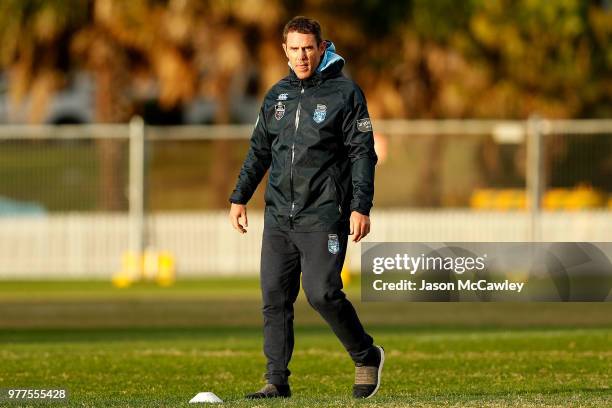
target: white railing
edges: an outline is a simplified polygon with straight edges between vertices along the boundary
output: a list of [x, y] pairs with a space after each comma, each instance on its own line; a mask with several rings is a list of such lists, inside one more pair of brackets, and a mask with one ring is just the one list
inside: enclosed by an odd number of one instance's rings
[[[94, 213], [54, 213], [32, 216], [0, 217], [0, 278], [47, 278], [86, 277], [107, 278], [121, 267], [121, 255], [128, 249], [141, 252], [147, 242], [159, 250], [170, 251], [175, 257], [179, 276], [253, 274], [258, 272], [262, 216], [251, 211], [249, 233], [242, 237], [230, 228], [225, 212], [181, 212], [146, 214], [144, 210], [144, 167], [147, 141], [172, 140], [244, 139], [250, 136], [252, 125], [219, 126], [145, 127], [136, 120], [129, 125], [82, 125], [38, 126], [20, 125], [0, 126], [0, 142], [7, 140], [112, 138], [130, 140], [130, 212], [114, 214]], [[476, 212], [468, 210], [375, 210], [372, 215], [373, 229], [368, 241], [609, 241], [612, 237], [612, 211], [541, 212], [539, 204], [542, 194], [542, 138], [549, 134], [567, 133], [586, 134], [612, 134], [612, 120], [589, 120], [555, 121], [532, 119], [528, 121], [462, 120], [391, 120], [374, 122], [375, 130], [388, 135], [490, 134], [501, 143], [526, 143], [528, 150], [527, 174], [530, 202], [535, 204], [526, 212]], [[349, 259], [352, 269], [359, 267], [359, 245], [350, 245]]]
[[[108, 278], [121, 268], [121, 258], [129, 243], [129, 219], [127, 215], [71, 214], [36, 217], [0, 218], [0, 278], [28, 279], [33, 278]], [[253, 210], [249, 218], [249, 232], [243, 236], [231, 228], [225, 211], [203, 212], [155, 214], [146, 219], [155, 249], [169, 251], [174, 255], [179, 276], [200, 276], [245, 275], [258, 274], [263, 217]], [[372, 242], [406, 241], [411, 242], [471, 242], [528, 241], [529, 214], [525, 212], [476, 212], [468, 210], [379, 210], [372, 213], [372, 231], [366, 240]], [[572, 213], [542, 213], [542, 240], [547, 242], [580, 241], [602, 242], [610, 240], [612, 228], [612, 211], [583, 211]], [[349, 244], [348, 260], [353, 271], [358, 271], [360, 263], [360, 244]]]

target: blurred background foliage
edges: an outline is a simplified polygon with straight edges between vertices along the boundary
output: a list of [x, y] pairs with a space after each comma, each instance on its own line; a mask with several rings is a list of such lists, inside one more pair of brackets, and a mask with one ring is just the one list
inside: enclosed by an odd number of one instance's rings
[[[197, 100], [213, 101], [209, 123], [252, 123], [262, 96], [270, 86], [288, 72], [281, 46], [282, 26], [294, 15], [306, 15], [320, 20], [325, 38], [333, 40], [347, 62], [345, 73], [355, 79], [366, 93], [372, 118], [494, 118], [523, 119], [535, 114], [549, 118], [606, 118], [612, 116], [612, 3], [608, 0], [477, 0], [455, 1], [340, 0], [333, 2], [318, 0], [291, 1], [267, 0], [3, 0], [0, 4], [0, 69], [8, 79], [6, 93], [13, 107], [27, 100], [27, 122], [43, 122], [51, 95], [66, 86], [74, 72], [87, 72], [93, 84], [93, 122], [126, 122], [136, 113], [152, 124], [184, 124], [183, 107]], [[442, 137], [422, 139], [421, 165], [410, 193], [387, 204], [392, 205], [466, 205], [470, 192], [451, 191], [441, 198], [441, 160], [454, 160], [444, 154], [447, 141]], [[201, 154], [213, 163], [206, 172], [207, 206], [224, 207], [240, 161], [230, 140], [212, 142]], [[105, 206], [109, 210], [126, 208], [120, 169], [125, 163], [123, 142], [109, 139], [97, 141], [101, 190], [108, 196]], [[486, 186], [508, 173], [486, 156], [487, 145], [480, 143], [462, 153], [468, 163], [481, 160], [485, 170], [481, 176], [464, 174], [468, 184]], [[163, 180], [164, 152], [152, 158], [161, 165], [151, 171]], [[522, 183], [522, 175], [512, 176], [505, 187]], [[397, 159], [402, 167], [409, 156]]]
[[375, 117], [445, 118], [464, 117], [523, 118], [534, 112], [547, 117], [609, 117], [611, 113], [612, 11], [608, 1], [546, 0], [392, 1], [295, 1], [255, 0], [237, 1], [165, 0], [4, 0], [0, 5], [1, 68], [10, 72], [10, 96], [17, 102], [30, 91], [35, 99], [30, 118], [39, 121], [46, 96], [61, 85], [69, 71], [83, 69], [93, 73], [98, 90], [96, 121], [125, 121], [138, 107], [133, 105], [139, 93], [153, 92], [164, 110], [202, 95], [214, 98], [219, 105], [215, 122], [232, 122], [227, 105], [239, 94], [255, 93], [258, 98], [287, 71], [280, 45], [283, 24], [294, 15], [305, 14], [321, 21], [325, 38], [332, 39], [347, 60], [347, 72], [363, 85]]

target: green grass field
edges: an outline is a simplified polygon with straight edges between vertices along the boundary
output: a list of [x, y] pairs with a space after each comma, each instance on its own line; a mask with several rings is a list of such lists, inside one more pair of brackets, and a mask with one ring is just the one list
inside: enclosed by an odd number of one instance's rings
[[[121, 291], [104, 282], [0, 282], [0, 387], [44, 388], [61, 387], [70, 390], [69, 406], [102, 407], [160, 407], [191, 406], [186, 402], [199, 391], [213, 391], [223, 399], [226, 406], [253, 407], [273, 406], [444, 407], [601, 407], [612, 406], [612, 303], [359, 303], [359, 284], [354, 282], [346, 288], [370, 334], [388, 351], [381, 391], [372, 400], [354, 401], [349, 397], [354, 374], [352, 363], [333, 334], [300, 296], [296, 308], [296, 346], [291, 366], [293, 397], [285, 401], [245, 401], [241, 396], [261, 386], [264, 366], [258, 282], [252, 279], [211, 279], [198, 281], [181, 281], [171, 288], [160, 288], [144, 283]], [[1, 400], [0, 406], [19, 406]], [[59, 407], [67, 404], [44, 404]]]

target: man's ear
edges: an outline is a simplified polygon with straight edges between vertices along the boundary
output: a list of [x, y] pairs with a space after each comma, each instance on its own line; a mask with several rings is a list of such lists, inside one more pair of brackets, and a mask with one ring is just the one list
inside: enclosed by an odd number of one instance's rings
[[320, 45], [319, 43], [319, 48], [320, 56], [322, 57], [326, 50], [327, 46], [327, 42], [325, 41], [321, 41]]
[[289, 56], [287, 52], [287, 45], [284, 43], [282, 43], [282, 47], [287, 58], [289, 59]]

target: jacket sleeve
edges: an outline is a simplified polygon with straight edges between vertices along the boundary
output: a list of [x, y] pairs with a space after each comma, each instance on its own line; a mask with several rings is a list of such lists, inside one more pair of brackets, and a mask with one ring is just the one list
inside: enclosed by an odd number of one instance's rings
[[377, 156], [374, 149], [374, 141], [372, 127], [365, 98], [360, 88], [356, 86], [345, 106], [345, 112], [343, 124], [344, 141], [351, 164], [353, 195], [350, 205], [351, 211], [355, 211], [368, 216], [373, 203], [375, 166], [377, 162]]
[[230, 203], [243, 204], [247, 204], [269, 167], [271, 163], [271, 141], [267, 130], [265, 113], [264, 102], [258, 116], [250, 141], [250, 146], [246, 157], [239, 174], [236, 186], [229, 199]]

